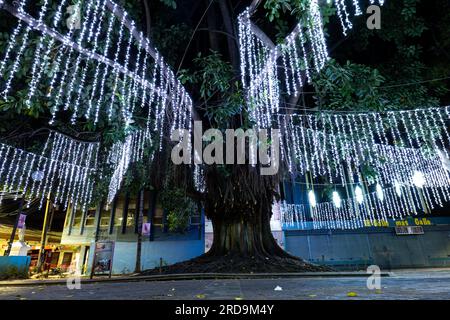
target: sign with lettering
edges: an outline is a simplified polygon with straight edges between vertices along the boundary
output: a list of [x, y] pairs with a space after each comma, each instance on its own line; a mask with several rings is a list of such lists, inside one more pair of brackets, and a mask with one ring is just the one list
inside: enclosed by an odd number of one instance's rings
[[396, 235], [420, 235], [424, 234], [424, 232], [423, 227], [419, 226], [396, 226], [395, 229]]
[[95, 245], [94, 258], [92, 270], [92, 276], [96, 274], [108, 274], [111, 276], [114, 251], [114, 241], [98, 241]]
[[142, 235], [145, 236], [150, 236], [151, 232], [151, 223], [143, 223], [142, 228]]

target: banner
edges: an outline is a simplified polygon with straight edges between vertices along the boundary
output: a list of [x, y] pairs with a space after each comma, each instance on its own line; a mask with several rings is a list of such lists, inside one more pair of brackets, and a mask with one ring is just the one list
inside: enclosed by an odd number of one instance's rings
[[19, 217], [17, 227], [19, 229], [23, 229], [25, 225], [26, 217], [28, 217], [24, 214], [20, 214]]

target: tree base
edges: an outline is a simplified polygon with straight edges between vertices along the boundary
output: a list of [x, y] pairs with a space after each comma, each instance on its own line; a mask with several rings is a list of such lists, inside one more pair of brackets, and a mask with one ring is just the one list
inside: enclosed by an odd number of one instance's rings
[[323, 272], [332, 271], [332, 269], [326, 266], [321, 266], [312, 264], [291, 256], [281, 257], [277, 256], [269, 257], [254, 257], [235, 255], [230, 255], [218, 256], [205, 254], [187, 261], [177, 263], [169, 266], [159, 267], [143, 271], [140, 275], [173, 274], [198, 273], [290, 273], [313, 272]]

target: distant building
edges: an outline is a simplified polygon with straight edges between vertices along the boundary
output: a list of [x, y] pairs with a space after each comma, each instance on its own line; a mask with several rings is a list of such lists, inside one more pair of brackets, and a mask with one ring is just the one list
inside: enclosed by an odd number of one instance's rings
[[[189, 259], [202, 254], [204, 250], [204, 228], [202, 212], [193, 213], [190, 219], [188, 228], [182, 233], [169, 231], [166, 212], [157, 201], [156, 192], [152, 191], [145, 191], [142, 200], [139, 195], [128, 194], [120, 194], [110, 207], [100, 205], [85, 212], [69, 209], [67, 214], [61, 241], [61, 246], [72, 251], [71, 270], [79, 274], [90, 274], [93, 266], [95, 248], [103, 250], [103, 252], [97, 252], [96, 265], [96, 273], [108, 267], [112, 259], [112, 274], [125, 274], [134, 272], [136, 263], [138, 235], [139, 227], [143, 228], [145, 234], [142, 236], [141, 263], [141, 270], [157, 267], [161, 264], [166, 265]], [[140, 206], [142, 206], [143, 216], [142, 226], [139, 226], [139, 216]]]
[[[349, 230], [336, 230], [314, 229], [312, 222], [304, 222], [300, 223], [281, 218], [285, 249], [292, 254], [314, 263], [328, 265], [338, 269], [364, 269], [370, 265], [377, 265], [384, 269], [423, 267], [450, 267], [450, 208], [447, 206], [432, 214], [412, 216], [402, 220], [377, 221], [373, 223], [367, 222], [364, 228]], [[305, 197], [307, 193], [303, 185], [286, 181], [283, 185], [285, 201], [291, 204], [307, 204]]]
[[[23, 208], [22, 214], [26, 216], [23, 222], [25, 229], [23, 236], [24, 243], [28, 246], [29, 250], [23, 253], [31, 257], [30, 270], [34, 269], [38, 260], [38, 254], [41, 247], [41, 242], [43, 218], [43, 210], [34, 205], [30, 207]], [[61, 238], [62, 225], [61, 216], [65, 213], [58, 211], [58, 208], [54, 208], [55, 213], [49, 217], [52, 226], [47, 233], [45, 249], [46, 253], [43, 268], [44, 271], [57, 268], [64, 265], [68, 258], [60, 244]], [[7, 250], [10, 239], [16, 219], [19, 206], [20, 198], [14, 200], [10, 199], [4, 201], [0, 207], [0, 256], [3, 256]], [[19, 253], [15, 251], [15, 245], [18, 244], [19, 234], [22, 232], [19, 227], [16, 231], [14, 239], [15, 242], [10, 253], [12, 255], [18, 255]]]

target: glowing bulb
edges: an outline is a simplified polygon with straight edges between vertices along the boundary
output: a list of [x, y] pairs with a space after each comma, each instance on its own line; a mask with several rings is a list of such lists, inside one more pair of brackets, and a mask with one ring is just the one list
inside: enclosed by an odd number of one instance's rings
[[423, 187], [425, 183], [425, 178], [423, 173], [419, 171], [415, 170], [412, 178], [413, 182], [414, 185], [419, 188], [423, 188]]
[[382, 201], [384, 200], [384, 195], [383, 190], [380, 184], [377, 183], [376, 188], [376, 193], [379, 200]]
[[336, 191], [334, 191], [332, 195], [332, 199], [334, 204], [337, 208], [340, 208], [341, 206], [342, 201], [338, 192]]
[[400, 197], [402, 193], [401, 186], [399, 182], [397, 181], [395, 181], [394, 186], [395, 186], [395, 190], [398, 196]]
[[311, 206], [312, 207], [314, 208], [317, 204], [315, 195], [313, 190], [310, 190], [308, 194], [309, 202]]
[[360, 186], [358, 186], [355, 188], [355, 192], [356, 200], [358, 203], [358, 204], [362, 204], [364, 200], [363, 193], [363, 192]]
[[36, 171], [32, 173], [32, 178], [34, 181], [38, 181], [39, 182], [43, 180], [44, 176], [44, 172], [40, 171]]

